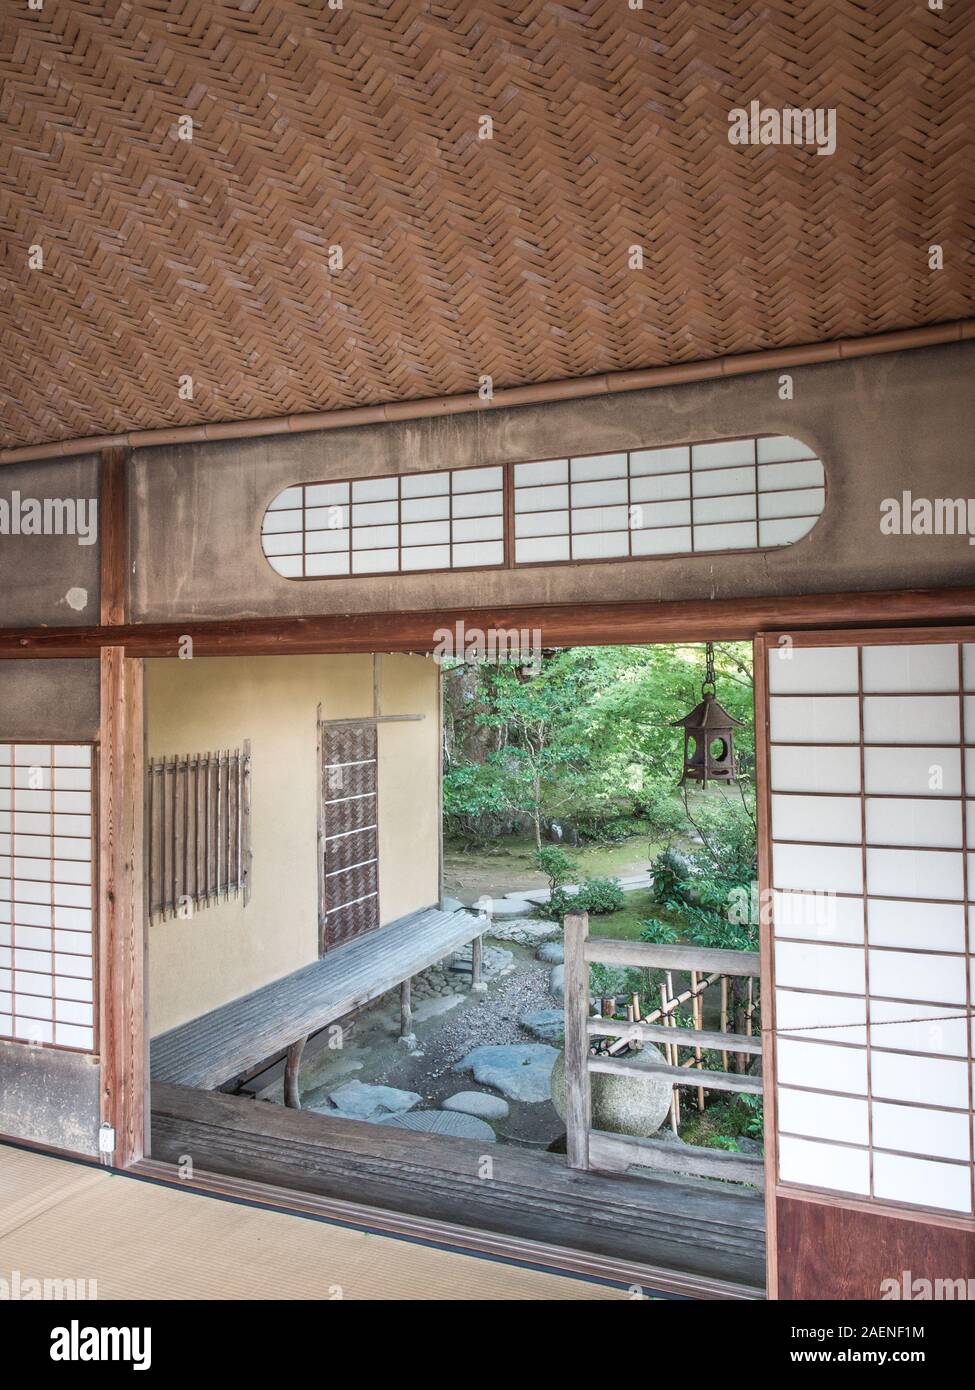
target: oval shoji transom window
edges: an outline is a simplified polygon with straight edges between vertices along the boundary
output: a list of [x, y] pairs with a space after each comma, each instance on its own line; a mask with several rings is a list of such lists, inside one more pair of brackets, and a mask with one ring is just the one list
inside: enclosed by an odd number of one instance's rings
[[794, 544], [811, 530], [825, 508], [824, 464], [809, 447], [789, 436], [757, 436], [730, 440], [367, 479], [299, 484], [283, 490], [269, 505], [262, 524], [262, 545], [269, 564], [283, 577], [300, 579], [536, 565], [768, 550]]

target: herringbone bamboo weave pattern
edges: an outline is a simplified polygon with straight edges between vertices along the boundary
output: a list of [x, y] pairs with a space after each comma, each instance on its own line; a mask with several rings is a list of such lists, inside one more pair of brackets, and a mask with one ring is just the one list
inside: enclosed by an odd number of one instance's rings
[[[973, 303], [974, 3], [950, 0], [939, 13], [918, 0], [651, 0], [639, 11], [622, 0], [344, 0], [341, 10], [318, 0], [49, 0], [36, 12], [23, 0], [0, 0], [3, 143], [0, 161], [0, 395], [3, 445], [469, 392], [487, 375], [500, 387], [871, 333], [966, 317]], [[729, 145], [727, 111], [756, 99], [766, 106], [836, 107], [838, 151]], [[944, 246], [945, 269], [928, 269], [929, 244]], [[643, 246], [645, 268], [628, 268], [629, 247]], [[178, 376], [194, 378], [193, 399], [179, 399]], [[31, 246], [43, 248], [44, 269], [27, 269]], [[190, 115], [193, 141], [177, 139], [177, 123]], [[493, 118], [493, 139], [478, 139], [480, 117]], [[339, 246], [345, 268], [329, 268], [330, 248]]]

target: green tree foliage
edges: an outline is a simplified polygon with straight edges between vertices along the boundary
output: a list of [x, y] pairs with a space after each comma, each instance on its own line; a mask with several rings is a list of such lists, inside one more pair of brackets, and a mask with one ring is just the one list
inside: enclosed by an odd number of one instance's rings
[[[701, 646], [627, 646], [571, 649], [545, 653], [537, 674], [528, 674], [511, 664], [485, 665], [464, 674], [464, 698], [454, 698], [463, 668], [446, 672], [447, 731], [444, 788], [447, 829], [474, 837], [479, 826], [531, 827], [538, 847], [548, 820], [563, 820], [591, 837], [613, 836], [637, 823], [654, 840], [686, 828], [686, 817], [677, 792], [684, 735], [669, 725], [699, 702], [705, 649]], [[735, 732], [740, 764], [746, 775], [753, 765], [751, 656], [748, 644], [730, 643], [715, 648], [719, 700], [747, 726]]]

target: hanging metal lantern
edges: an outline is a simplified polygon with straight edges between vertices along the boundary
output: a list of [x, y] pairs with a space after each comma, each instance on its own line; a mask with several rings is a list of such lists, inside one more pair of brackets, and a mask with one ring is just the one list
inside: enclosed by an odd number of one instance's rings
[[683, 771], [679, 786], [690, 782], [699, 782], [706, 788], [711, 780], [733, 785], [737, 783], [737, 770], [734, 746], [734, 729], [745, 725], [728, 713], [717, 700], [713, 653], [713, 644], [709, 642], [706, 646], [706, 670], [701, 689], [702, 700], [691, 712], [681, 719], [672, 722], [672, 727], [682, 727], [684, 731], [684, 752]]

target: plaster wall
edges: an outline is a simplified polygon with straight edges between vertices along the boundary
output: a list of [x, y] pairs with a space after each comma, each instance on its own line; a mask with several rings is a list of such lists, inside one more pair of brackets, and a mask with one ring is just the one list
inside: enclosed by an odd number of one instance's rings
[[[250, 903], [245, 907], [241, 898], [198, 910], [191, 919], [153, 922], [149, 927], [149, 1016], [151, 1037], [297, 969], [318, 958], [317, 709], [320, 702], [324, 719], [362, 718], [373, 714], [373, 661], [371, 655], [153, 660], [146, 663], [148, 748], [151, 757], [238, 747], [249, 737], [252, 751], [251, 828], [253, 863]], [[380, 910], [383, 924], [438, 901], [438, 666], [425, 657], [387, 656], [380, 660], [380, 705], [385, 713], [424, 714], [422, 721], [379, 726]]]
[[[972, 440], [975, 435], [975, 344], [968, 343], [793, 369], [793, 400], [779, 399], [780, 373], [770, 372], [605, 397], [350, 429], [137, 451], [133, 463], [134, 619], [167, 620], [497, 606], [501, 604], [735, 597], [966, 584], [975, 581], [975, 550], [965, 537], [884, 536], [880, 529], [880, 503], [907, 490], [927, 499], [966, 497], [973, 493]], [[760, 554], [727, 554], [446, 574], [293, 581], [275, 575], [263, 557], [259, 535], [264, 508], [284, 487], [295, 483], [553, 457], [626, 448], [659, 446], [756, 433], [784, 433], [798, 437], [820, 453], [827, 469], [828, 495], [825, 513], [811, 533], [793, 546]]]

